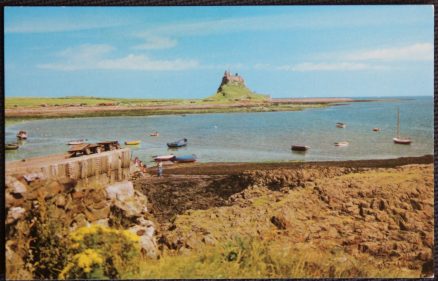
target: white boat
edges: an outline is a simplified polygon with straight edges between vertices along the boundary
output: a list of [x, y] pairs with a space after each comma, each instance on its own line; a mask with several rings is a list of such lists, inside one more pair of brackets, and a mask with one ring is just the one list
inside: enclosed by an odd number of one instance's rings
[[399, 113], [399, 109], [398, 107], [397, 114], [397, 137], [393, 138], [394, 143], [398, 144], [402, 144], [407, 145], [411, 144], [412, 141], [408, 138], [404, 137], [400, 137], [400, 120]]
[[346, 124], [344, 123], [338, 122], [337, 124], [336, 122], [336, 127], [339, 128], [346, 128]]
[[158, 162], [163, 161], [169, 161], [175, 158], [175, 155], [171, 154], [170, 155], [166, 155], [156, 156], [153, 157], [154, 161]]
[[345, 141], [340, 141], [342, 142], [335, 142], [334, 145], [340, 147], [344, 147], [349, 145], [349, 142]]
[[73, 140], [68, 142], [67, 144], [70, 145], [76, 145], [85, 143], [86, 139], [82, 139], [78, 140]]

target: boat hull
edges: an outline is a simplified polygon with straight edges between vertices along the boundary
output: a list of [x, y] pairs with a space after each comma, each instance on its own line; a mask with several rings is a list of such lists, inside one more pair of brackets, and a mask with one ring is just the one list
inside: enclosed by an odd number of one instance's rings
[[310, 148], [309, 146], [301, 145], [292, 145], [291, 148], [292, 151], [306, 151]]
[[182, 163], [186, 163], [195, 162], [197, 160], [197, 156], [194, 154], [190, 155], [187, 155], [175, 157], [173, 160], [175, 162]]
[[77, 141], [72, 141], [68, 142], [68, 145], [76, 145], [85, 143], [85, 140], [79, 140]]
[[170, 148], [176, 148], [183, 147], [187, 145], [187, 139], [181, 139], [175, 142], [166, 143], [168, 144], [166, 145]]
[[409, 139], [393, 138], [394, 143], [398, 144], [402, 144], [407, 145], [411, 144], [412, 141]]
[[158, 156], [154, 157], [154, 161], [158, 162], [167, 161], [173, 160], [175, 157], [175, 155], [164, 155], [162, 156]]
[[137, 145], [141, 143], [142, 142], [138, 140], [136, 141], [125, 141], [125, 145]]
[[17, 150], [19, 147], [19, 145], [6, 144], [5, 146], [5, 150]]
[[334, 143], [335, 146], [340, 147], [344, 147], [349, 145], [349, 143], [347, 142], [338, 142]]

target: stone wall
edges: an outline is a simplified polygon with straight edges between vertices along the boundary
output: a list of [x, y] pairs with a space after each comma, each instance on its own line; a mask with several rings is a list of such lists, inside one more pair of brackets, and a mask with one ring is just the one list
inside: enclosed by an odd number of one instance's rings
[[64, 155], [31, 158], [23, 161], [14, 161], [6, 163], [6, 175], [15, 176], [22, 176], [35, 177], [41, 179], [69, 179], [76, 180], [78, 184], [86, 186], [94, 182], [98, 182], [103, 185], [121, 181], [128, 180], [130, 176], [130, 159], [131, 155], [129, 147], [122, 149], [104, 152], [97, 154], [89, 155], [66, 159]]

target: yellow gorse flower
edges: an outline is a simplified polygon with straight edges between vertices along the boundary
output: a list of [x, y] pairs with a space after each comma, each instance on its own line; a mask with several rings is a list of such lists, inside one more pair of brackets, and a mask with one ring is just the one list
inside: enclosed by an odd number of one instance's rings
[[99, 265], [103, 263], [103, 259], [99, 253], [98, 253], [94, 250], [90, 249], [86, 249], [85, 251], [75, 255], [73, 259], [78, 266], [79, 267], [85, 272], [87, 273], [91, 271], [91, 267], [95, 264]]
[[123, 230], [122, 233], [129, 241], [134, 242], [138, 242], [139, 240], [139, 236], [130, 231], [126, 230]]

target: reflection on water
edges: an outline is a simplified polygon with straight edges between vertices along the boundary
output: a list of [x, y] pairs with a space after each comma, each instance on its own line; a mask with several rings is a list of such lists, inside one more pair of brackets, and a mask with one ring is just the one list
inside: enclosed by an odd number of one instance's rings
[[[417, 156], [433, 153], [433, 97], [422, 97], [395, 102], [374, 102], [354, 103], [347, 105], [293, 112], [239, 113], [207, 114], [140, 117], [117, 117], [54, 119], [40, 120], [11, 125], [6, 128], [6, 142], [16, 142], [15, 135], [19, 130], [27, 130], [29, 137], [17, 151], [6, 151], [6, 161], [55, 153], [64, 153], [68, 148], [67, 142], [74, 139], [86, 139], [90, 142], [109, 140], [118, 140], [121, 144], [128, 140], [137, 139], [142, 141], [140, 145], [130, 146], [134, 155], [145, 161], [150, 161], [153, 155], [173, 154], [178, 155], [195, 153], [201, 162], [279, 161], [302, 160], [342, 160], [390, 158], [405, 156]], [[397, 107], [400, 107], [400, 121], [401, 135], [410, 137], [414, 142], [409, 146], [395, 145], [392, 140], [396, 133], [396, 120]], [[166, 143], [175, 141], [182, 138], [188, 138], [188, 146], [177, 149], [168, 149]], [[303, 144], [311, 147], [306, 153], [291, 153], [291, 144]], [[335, 147], [334, 142], [349, 141], [349, 147]], [[337, 121], [348, 124], [346, 128], [336, 128]], [[158, 131], [160, 136], [150, 136], [150, 132]], [[376, 127], [380, 128], [379, 132], [372, 131]]]

